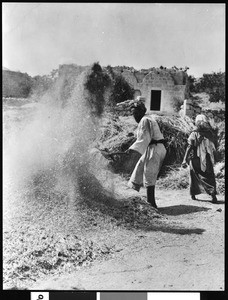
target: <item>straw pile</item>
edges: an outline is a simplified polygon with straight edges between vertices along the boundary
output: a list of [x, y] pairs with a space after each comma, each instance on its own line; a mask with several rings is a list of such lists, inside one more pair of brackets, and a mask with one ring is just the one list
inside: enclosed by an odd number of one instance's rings
[[[166, 157], [161, 172], [161, 174], [165, 172], [166, 166], [172, 165], [180, 165], [183, 159], [187, 144], [187, 139], [190, 133], [195, 128], [191, 118], [186, 117], [176, 116], [155, 115], [156, 119], [167, 142], [168, 148]], [[121, 117], [109, 115], [106, 114], [103, 120], [102, 126], [100, 128], [100, 134], [98, 140], [97, 139], [98, 148], [102, 149], [106, 148], [109, 152], [123, 151], [127, 150], [132, 145], [136, 139], [136, 133], [137, 125], [132, 116], [128, 117]], [[135, 165], [140, 156], [136, 154], [130, 155], [117, 155], [112, 163], [113, 170], [118, 173], [121, 173], [128, 176], [132, 172]]]
[[174, 116], [156, 116], [156, 119], [159, 125], [160, 129], [164, 136], [167, 142], [167, 154], [163, 165], [170, 165], [175, 164], [180, 165], [183, 159], [187, 145], [187, 139], [192, 130], [194, 130], [195, 127], [192, 119], [188, 117]]

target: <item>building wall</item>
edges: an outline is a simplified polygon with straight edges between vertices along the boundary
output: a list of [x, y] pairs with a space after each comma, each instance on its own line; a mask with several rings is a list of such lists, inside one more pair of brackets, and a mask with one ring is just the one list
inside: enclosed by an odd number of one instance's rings
[[194, 102], [190, 99], [186, 100], [184, 100], [184, 102], [182, 106], [181, 105], [181, 110], [179, 112], [180, 115], [183, 116], [195, 117], [196, 115], [201, 113], [201, 107], [193, 103]]
[[173, 73], [168, 70], [154, 69], [147, 72], [146, 71], [142, 72], [138, 71], [137, 72], [133, 72], [129, 70], [123, 70], [122, 75], [135, 90], [141, 91], [141, 96], [146, 98], [145, 103], [147, 110], [152, 111], [150, 110], [151, 94], [151, 90], [161, 90], [161, 101], [160, 112], [175, 113], [175, 105], [178, 101], [183, 103], [188, 96], [188, 92], [186, 83], [187, 81], [186, 77], [186, 73], [182, 71], [178, 73], [173, 71]]
[[[145, 69], [138, 71], [132, 68], [118, 67], [114, 67], [113, 70], [124, 77], [129, 84], [134, 88], [135, 92], [134, 99], [135, 99], [140, 95], [145, 98], [145, 104], [148, 111], [154, 112], [150, 110], [151, 98], [151, 90], [161, 90], [161, 102], [160, 111], [155, 111], [155, 112], [168, 113], [176, 113], [176, 103], [183, 104], [185, 99], [188, 99], [189, 95], [188, 82], [187, 77], [187, 73], [178, 69], [156, 68]], [[78, 66], [73, 64], [71, 65], [59, 65], [59, 75], [69, 80], [75, 78], [83, 72], [87, 67]]]

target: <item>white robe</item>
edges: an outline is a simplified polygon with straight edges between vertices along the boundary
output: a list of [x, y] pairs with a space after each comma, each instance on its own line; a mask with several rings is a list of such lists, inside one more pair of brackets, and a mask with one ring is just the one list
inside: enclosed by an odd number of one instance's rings
[[138, 125], [137, 132], [137, 138], [135, 142], [129, 149], [134, 150], [138, 152], [142, 155], [136, 165], [129, 181], [129, 186], [134, 188], [134, 184], [140, 187], [144, 185], [146, 187], [150, 186], [155, 185], [157, 178], [159, 172], [166, 154], [166, 150], [163, 144], [160, 143], [156, 145], [157, 144], [149, 145], [149, 144], [152, 139], [157, 140], [164, 139], [157, 122], [153, 116], [149, 115], [145, 115], [141, 120]]

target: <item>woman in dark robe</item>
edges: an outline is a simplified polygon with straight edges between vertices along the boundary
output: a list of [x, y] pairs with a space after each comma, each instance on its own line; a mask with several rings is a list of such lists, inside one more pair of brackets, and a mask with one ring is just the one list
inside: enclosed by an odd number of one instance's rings
[[211, 126], [207, 119], [205, 115], [200, 114], [196, 117], [195, 121], [196, 129], [190, 135], [188, 139], [188, 146], [182, 163], [182, 167], [186, 168], [188, 163], [190, 168], [190, 194], [192, 199], [196, 201], [196, 195], [200, 194], [205, 192], [210, 195], [213, 203], [217, 203], [216, 193], [217, 195], [216, 187], [216, 183], [213, 165], [214, 165], [214, 154], [216, 150], [215, 146], [216, 144], [216, 138]]

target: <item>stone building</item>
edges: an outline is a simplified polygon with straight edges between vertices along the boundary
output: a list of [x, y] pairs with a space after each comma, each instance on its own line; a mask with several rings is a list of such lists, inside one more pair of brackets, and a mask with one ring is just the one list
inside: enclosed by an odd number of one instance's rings
[[[179, 69], [175, 67], [171, 68], [166, 68], [162, 67], [158, 68], [142, 69], [138, 71], [131, 67], [122, 66], [112, 67], [114, 73], [121, 74], [134, 89], [134, 99], [139, 97], [144, 100], [145, 105], [148, 111], [152, 113], [154, 112], [159, 113], [177, 114], [180, 110], [182, 105], [184, 104], [184, 100], [189, 99], [189, 90], [187, 68], [183, 69]], [[72, 81], [77, 80], [77, 78], [82, 72], [88, 68], [88, 67], [73, 64], [69, 65], [59, 65], [58, 75], [68, 81]], [[187, 115], [189, 110], [184, 110], [184, 115]]]
[[136, 99], [139, 95], [140, 96], [145, 99], [145, 105], [148, 111], [152, 112], [161, 113], [170, 113], [174, 114], [177, 113], [180, 107], [189, 96], [188, 76], [187, 75], [186, 69], [182, 70], [183, 69], [171, 68], [171, 69], [160, 67], [162, 68], [158, 68], [144, 69], [137, 71], [132, 68], [126, 68], [114, 67], [113, 69], [118, 73], [120, 73], [135, 90], [134, 98]]
[[183, 116], [195, 117], [196, 115], [201, 113], [202, 110], [200, 106], [190, 99], [186, 99], [186, 101], [185, 99], [183, 105], [181, 105], [181, 108], [179, 112], [180, 115]]

